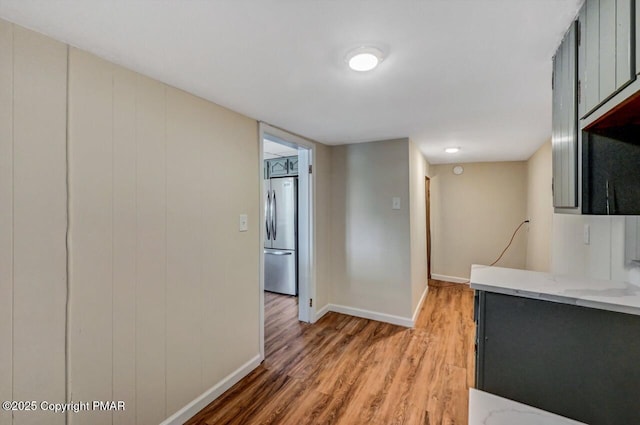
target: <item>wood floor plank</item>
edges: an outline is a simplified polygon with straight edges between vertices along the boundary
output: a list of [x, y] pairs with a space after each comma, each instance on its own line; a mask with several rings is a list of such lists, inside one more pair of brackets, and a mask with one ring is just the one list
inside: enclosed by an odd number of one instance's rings
[[252, 425], [256, 424], [329, 425], [462, 425], [467, 423], [468, 388], [474, 382], [474, 342], [475, 328], [472, 317], [473, 292], [465, 285], [430, 280], [429, 292], [420, 312], [414, 330], [330, 312], [314, 325], [297, 322], [297, 298], [265, 292], [265, 361], [259, 367], [188, 421], [188, 425]]

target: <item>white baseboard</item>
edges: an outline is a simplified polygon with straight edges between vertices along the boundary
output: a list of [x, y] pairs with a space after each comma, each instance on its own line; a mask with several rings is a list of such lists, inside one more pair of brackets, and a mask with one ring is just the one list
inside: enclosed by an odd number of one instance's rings
[[431, 273], [431, 277], [432, 279], [455, 283], [462, 283], [469, 284], [469, 279], [467, 278], [463, 278], [459, 277], [436, 274]]
[[428, 285], [425, 285], [425, 287], [422, 294], [418, 304], [413, 314], [412, 321], [414, 327], [419, 313], [426, 298], [428, 290]]
[[325, 306], [320, 309], [321, 310], [316, 311], [314, 323], [324, 316], [324, 315], [330, 311], [330, 304], [326, 304]]
[[409, 318], [381, 313], [342, 305], [330, 304], [329, 307], [329, 311], [340, 313], [363, 318], [392, 324], [412, 328], [414, 325], [413, 319]]
[[181, 425], [196, 414], [231, 387], [247, 375], [261, 363], [261, 357], [259, 353], [235, 371], [228, 375], [215, 385], [168, 418], [163, 421], [160, 425]]

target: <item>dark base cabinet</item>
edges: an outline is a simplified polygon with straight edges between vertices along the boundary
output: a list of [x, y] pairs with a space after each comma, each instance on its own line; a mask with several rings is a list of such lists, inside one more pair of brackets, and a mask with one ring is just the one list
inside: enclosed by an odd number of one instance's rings
[[640, 424], [640, 316], [482, 291], [476, 291], [477, 344], [476, 385], [478, 389], [592, 425], [621, 425]]

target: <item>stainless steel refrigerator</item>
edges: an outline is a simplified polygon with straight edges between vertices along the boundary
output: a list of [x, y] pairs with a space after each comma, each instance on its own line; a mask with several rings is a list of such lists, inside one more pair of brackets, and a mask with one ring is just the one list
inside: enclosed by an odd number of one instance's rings
[[297, 180], [294, 176], [293, 177], [273, 178], [265, 180], [265, 228], [266, 228], [264, 245], [265, 263], [265, 290], [290, 295], [298, 295], [297, 276]]

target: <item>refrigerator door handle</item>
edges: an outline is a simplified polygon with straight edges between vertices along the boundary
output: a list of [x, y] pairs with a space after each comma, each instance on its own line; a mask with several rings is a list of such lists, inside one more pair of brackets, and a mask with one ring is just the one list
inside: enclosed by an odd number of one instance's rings
[[277, 208], [276, 195], [275, 190], [273, 190], [272, 207], [272, 228], [273, 240], [275, 241], [277, 238]]
[[270, 207], [271, 203], [270, 192], [268, 189], [267, 193], [267, 197], [265, 201], [265, 220], [266, 230], [267, 240], [271, 240], [271, 235], [269, 221], [270, 223]]
[[292, 255], [292, 252], [288, 251], [266, 251], [265, 249], [264, 254], [270, 255], [283, 256]]

